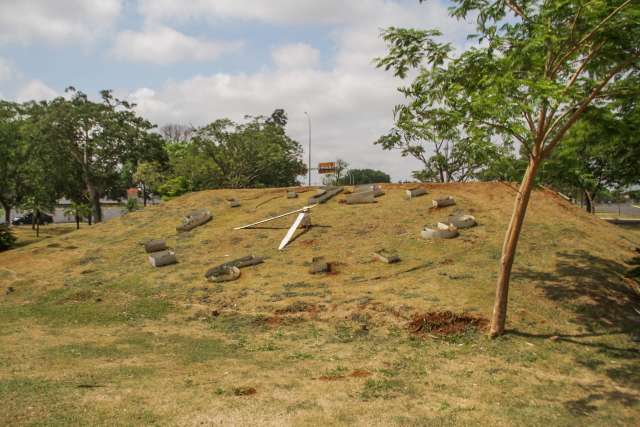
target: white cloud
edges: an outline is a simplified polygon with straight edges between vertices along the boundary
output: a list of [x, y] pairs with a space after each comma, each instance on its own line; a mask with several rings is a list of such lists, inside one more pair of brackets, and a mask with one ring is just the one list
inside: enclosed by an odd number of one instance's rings
[[93, 40], [102, 32], [111, 27], [114, 21], [120, 14], [123, 0], [103, 0], [97, 1], [75, 0], [2, 0], [0, 4], [0, 43], [28, 43], [36, 40], [40, 40], [50, 43], [57, 43], [70, 41], [85, 43]]
[[[130, 95], [131, 100], [137, 103], [139, 113], [159, 124], [176, 123], [202, 125], [221, 117], [228, 117], [240, 122], [245, 114], [256, 115], [268, 115], [276, 108], [284, 108], [289, 116], [288, 133], [307, 148], [307, 121], [303, 111], [310, 111], [312, 122], [313, 163], [344, 158], [354, 167], [380, 169], [391, 173], [395, 179], [409, 178], [412, 170], [420, 169], [417, 161], [395, 154], [388, 154], [371, 144], [392, 126], [392, 107], [401, 100], [396, 89], [398, 82], [390, 74], [371, 68], [367, 71], [338, 69], [323, 71], [308, 68], [302, 69], [264, 71], [248, 75], [223, 73], [206, 76], [197, 76], [187, 80], [169, 82], [156, 90], [141, 88]], [[320, 179], [314, 173], [314, 183]]]
[[362, 0], [345, 2], [344, 0], [305, 1], [295, 0], [245, 0], [241, 1], [235, 0], [139, 0], [139, 11], [147, 20], [166, 20], [200, 18], [219, 20], [237, 19], [261, 21], [270, 23], [317, 24], [336, 24], [355, 19], [361, 19], [371, 13], [376, 13], [372, 8], [380, 4], [382, 0]]
[[9, 80], [13, 77], [14, 73], [13, 67], [9, 61], [1, 57], [0, 58], [0, 82]]
[[22, 86], [19, 90], [16, 96], [16, 101], [21, 102], [46, 100], [54, 98], [58, 96], [58, 92], [48, 86], [43, 82], [39, 80], [31, 80]]
[[320, 51], [305, 43], [295, 43], [281, 46], [272, 50], [272, 57], [274, 62], [278, 68], [287, 69], [293, 69], [310, 68], [318, 65], [320, 57]]
[[203, 61], [212, 60], [224, 53], [240, 49], [243, 45], [238, 42], [215, 42], [191, 37], [166, 26], [158, 26], [156, 27], [148, 28], [141, 32], [125, 31], [118, 33], [111, 54], [117, 58], [138, 62], [146, 62], [158, 64], [165, 64], [184, 61]]
[[409, 179], [412, 171], [420, 168], [419, 161], [385, 151], [372, 143], [392, 126], [392, 108], [403, 99], [395, 88], [403, 84], [389, 73], [374, 68], [373, 59], [386, 53], [385, 45], [379, 38], [379, 29], [391, 26], [429, 28], [440, 28], [449, 40], [459, 45], [463, 44], [471, 25], [448, 18], [446, 5], [434, 0], [421, 5], [380, 0], [306, 2], [282, 0], [268, 1], [249, 0], [241, 2], [226, 0], [207, 1], [143, 0], [139, 7], [149, 21], [165, 21], [203, 17], [209, 19], [242, 19], [291, 24], [311, 22], [315, 24], [334, 24], [330, 32], [336, 48], [332, 66], [328, 69], [319, 67], [319, 52], [308, 44], [298, 43], [284, 45], [271, 50], [274, 67], [249, 74], [218, 73], [198, 76], [179, 81], [169, 81], [159, 88], [138, 90], [131, 95], [141, 113], [158, 124], [179, 123], [201, 125], [221, 117], [241, 120], [245, 114], [258, 115], [270, 114], [275, 108], [284, 108], [289, 116], [288, 132], [307, 149], [307, 121], [303, 111], [309, 111], [312, 119], [313, 163], [344, 158], [355, 168], [376, 168], [390, 173], [394, 179]]

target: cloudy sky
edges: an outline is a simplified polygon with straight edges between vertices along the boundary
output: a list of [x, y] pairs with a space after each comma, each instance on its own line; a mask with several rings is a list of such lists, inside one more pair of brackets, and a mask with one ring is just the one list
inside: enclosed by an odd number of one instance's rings
[[441, 29], [445, 39], [461, 47], [473, 25], [448, 18], [446, 0], [430, 0], [422, 4], [413, 0], [0, 0], [0, 98], [20, 101], [53, 98], [71, 85], [95, 97], [100, 89], [113, 89], [117, 95], [136, 102], [139, 113], [160, 126], [169, 123], [201, 125], [222, 117], [240, 120], [246, 115], [267, 115], [277, 108], [284, 108], [289, 116], [289, 134], [307, 147], [307, 110], [311, 116], [313, 163], [344, 158], [352, 167], [381, 169], [391, 174], [394, 180], [409, 178], [419, 164], [396, 153], [385, 152], [371, 143], [392, 125], [392, 107], [402, 100], [395, 89], [403, 82], [374, 67], [372, 60], [386, 52], [378, 34], [383, 27], [396, 26]]

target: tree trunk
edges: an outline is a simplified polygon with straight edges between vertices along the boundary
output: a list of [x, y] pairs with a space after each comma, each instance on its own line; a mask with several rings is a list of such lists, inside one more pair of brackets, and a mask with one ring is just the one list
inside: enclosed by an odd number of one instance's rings
[[586, 190], [584, 190], [584, 192], [586, 203], [586, 211], [589, 213], [593, 213], [595, 210], [593, 203], [593, 198], [590, 193]]
[[75, 217], [76, 225], [76, 229], [79, 230], [80, 228], [80, 217], [76, 211]]
[[143, 184], [143, 206], [146, 207], [147, 205], [147, 189], [146, 185]]
[[100, 201], [100, 194], [98, 190], [94, 187], [92, 185], [88, 185], [88, 188], [90, 196], [92, 209], [93, 220], [96, 224], [102, 221], [102, 213]]
[[33, 215], [33, 216], [35, 223], [36, 237], [39, 237], [39, 231], [40, 215], [39, 210], [34, 210]]
[[498, 277], [496, 288], [496, 295], [493, 314], [491, 322], [490, 335], [493, 338], [503, 334], [505, 329], [508, 297], [509, 282], [517, 245], [521, 229], [524, 222], [527, 207], [534, 184], [536, 172], [542, 160], [538, 157], [530, 160], [516, 197], [513, 213], [509, 224], [503, 245]]
[[2, 205], [4, 212], [5, 225], [8, 227], [10, 227], [12, 226], [11, 221], [11, 207], [4, 203], [2, 203]]

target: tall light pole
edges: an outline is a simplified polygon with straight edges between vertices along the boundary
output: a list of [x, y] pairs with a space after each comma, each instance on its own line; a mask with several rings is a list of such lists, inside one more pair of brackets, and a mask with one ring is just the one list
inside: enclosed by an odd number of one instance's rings
[[311, 186], [311, 170], [312, 166], [311, 161], [311, 119], [309, 113], [305, 111], [304, 114], [307, 116], [308, 120], [308, 159], [309, 157], [308, 164], [308, 186]]

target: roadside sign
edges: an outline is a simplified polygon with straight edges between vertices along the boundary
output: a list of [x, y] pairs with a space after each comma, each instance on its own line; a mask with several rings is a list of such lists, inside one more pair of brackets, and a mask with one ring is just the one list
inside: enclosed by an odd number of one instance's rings
[[336, 163], [334, 162], [320, 162], [318, 166], [318, 173], [321, 174], [328, 174], [335, 173], [336, 171]]

